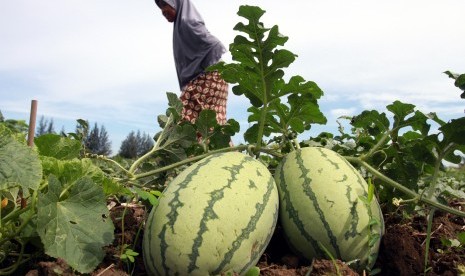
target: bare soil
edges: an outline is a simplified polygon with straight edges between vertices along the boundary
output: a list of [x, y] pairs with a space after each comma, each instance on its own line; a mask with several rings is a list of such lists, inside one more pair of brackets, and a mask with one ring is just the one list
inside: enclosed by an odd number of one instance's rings
[[[400, 209], [396, 212], [390, 212], [385, 215], [386, 232], [382, 239], [378, 260], [374, 268], [380, 270], [379, 275], [424, 275], [424, 267], [426, 251], [425, 247], [427, 235], [427, 222], [425, 218], [420, 216], [408, 217]], [[130, 271], [126, 265], [118, 259], [122, 244], [135, 244], [134, 251], [139, 252], [139, 256], [135, 257], [135, 265], [131, 267], [132, 275], [147, 275], [143, 264], [141, 243], [146, 212], [143, 206], [135, 205], [126, 206], [116, 205], [111, 210], [111, 217], [115, 225], [115, 242], [106, 248], [106, 256], [100, 267], [91, 276], [130, 275], [124, 271]], [[262, 275], [270, 276], [305, 275], [369, 275], [365, 272], [358, 273], [339, 260], [320, 260], [306, 261], [293, 254], [284, 240], [279, 224], [270, 243], [258, 264]], [[441, 239], [456, 239], [458, 233], [465, 231], [465, 218], [458, 217], [447, 213], [436, 212], [433, 224], [430, 248], [428, 256], [429, 264], [426, 275], [465, 275], [459, 270], [465, 266], [465, 246], [455, 247], [448, 247], [443, 245]], [[63, 260], [41, 260], [31, 264], [26, 276], [59, 275], [76, 275]], [[460, 210], [465, 209], [465, 200], [451, 202], [450, 205]]]

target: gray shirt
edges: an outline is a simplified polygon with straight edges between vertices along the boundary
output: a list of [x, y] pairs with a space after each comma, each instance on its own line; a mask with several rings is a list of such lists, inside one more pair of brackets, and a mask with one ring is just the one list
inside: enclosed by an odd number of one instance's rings
[[[185, 85], [200, 74], [204, 72], [207, 67], [216, 63], [220, 60], [222, 55], [226, 52], [224, 45], [214, 36], [210, 33], [206, 27], [202, 17], [190, 0], [163, 0], [169, 5], [173, 7], [176, 11], [176, 18], [174, 22], [173, 35], [173, 47], [174, 59], [180, 88], [183, 89]], [[159, 7], [162, 0], [154, 0]]]

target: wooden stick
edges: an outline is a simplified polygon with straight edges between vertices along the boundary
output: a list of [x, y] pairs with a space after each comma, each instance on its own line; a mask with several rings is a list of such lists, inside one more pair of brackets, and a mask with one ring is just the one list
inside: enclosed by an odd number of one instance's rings
[[35, 128], [36, 124], [37, 106], [37, 100], [32, 100], [31, 103], [31, 108], [29, 124], [28, 141], [28, 146], [32, 147], [34, 144]]

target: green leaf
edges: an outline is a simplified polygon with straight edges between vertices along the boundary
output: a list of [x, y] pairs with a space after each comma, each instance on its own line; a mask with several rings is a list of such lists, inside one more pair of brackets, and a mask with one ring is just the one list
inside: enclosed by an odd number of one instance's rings
[[232, 119], [228, 119], [227, 123], [223, 126], [223, 129], [224, 133], [230, 136], [233, 136], [240, 131], [240, 125], [236, 120]]
[[47, 134], [36, 137], [34, 142], [42, 156], [47, 156], [56, 158], [62, 160], [77, 158], [79, 158], [82, 147], [81, 142], [77, 140], [64, 137], [54, 134]]
[[368, 188], [367, 199], [368, 203], [371, 203], [373, 199], [375, 187], [372, 182], [370, 177], [370, 179], [368, 181]]
[[444, 135], [444, 140], [448, 143], [455, 143], [461, 145], [465, 145], [465, 117], [461, 117], [461, 118], [452, 120], [448, 123], [440, 127], [439, 129]]
[[415, 111], [414, 115], [403, 122], [403, 127], [407, 126], [411, 126], [414, 130], [420, 131], [421, 134], [426, 136], [429, 133], [431, 125], [427, 123], [428, 118], [426, 115], [419, 111]]
[[[258, 124], [254, 124], [246, 130], [244, 134], [244, 139], [247, 143], [251, 143], [251, 144], [256, 142], [258, 138], [258, 128], [259, 128]], [[271, 135], [271, 133], [270, 128], [266, 128], [265, 127], [263, 135], [267, 137]]]
[[135, 187], [133, 187], [134, 192], [141, 198], [145, 200], [148, 200], [152, 206], [154, 206], [158, 205], [158, 200], [156, 196], [153, 193], [145, 191], [139, 188]]
[[177, 156], [177, 159], [184, 159], [184, 152], [181, 147], [187, 147], [191, 145], [196, 139], [196, 132], [194, 128], [190, 123], [180, 125], [178, 124], [172, 125], [167, 129], [165, 131], [160, 143], [159, 148], [164, 151], [168, 153], [173, 155], [173, 157]]
[[231, 137], [228, 135], [219, 131], [215, 131], [211, 136], [209, 140], [209, 148], [212, 149], [218, 149], [225, 148], [230, 146]]
[[[291, 108], [287, 116], [281, 116], [280, 119], [286, 119], [290, 122], [291, 128], [299, 133], [309, 129], [311, 123], [326, 124], [327, 120], [310, 94], [292, 94], [288, 97], [288, 101], [291, 107]], [[291, 123], [296, 121], [303, 124], [301, 128], [297, 128], [297, 126]]]
[[93, 163], [91, 159], [86, 158], [82, 159], [64, 160], [59, 160], [55, 158], [51, 157], [42, 157], [42, 162], [44, 175], [48, 176], [50, 175], [54, 175], [63, 183], [73, 183], [85, 176], [89, 177], [95, 182], [101, 185], [104, 183], [105, 176], [102, 170]]
[[122, 185], [123, 184], [117, 181], [112, 178], [104, 178], [102, 183], [102, 187], [105, 195], [109, 196], [116, 195], [132, 195], [131, 191], [127, 188]]
[[[449, 72], [451, 71], [447, 71], [443, 73], [447, 74], [450, 78], [456, 79], [454, 85], [463, 91], [465, 91], [465, 74], [461, 74], [461, 75], [455, 73]], [[465, 92], [460, 95], [461, 99], [465, 99]]]
[[[249, 122], [259, 122], [245, 131], [244, 137], [248, 143], [261, 143], [263, 136], [269, 136], [273, 133], [281, 133], [285, 135], [290, 132], [300, 133], [309, 129], [311, 123], [326, 123], [326, 119], [320, 111], [316, 101], [323, 93], [314, 82], [307, 82], [300, 76], [291, 77], [288, 83], [283, 80], [284, 74], [283, 68], [286, 68], [295, 61], [296, 55], [287, 49], [279, 48], [287, 42], [288, 37], [281, 35], [277, 25], [266, 29], [260, 19], [265, 11], [258, 7], [250, 6], [240, 6], [238, 15], [247, 19], [246, 23], [240, 22], [235, 26], [234, 30], [244, 33], [249, 37], [238, 34], [230, 46], [231, 58], [238, 63], [226, 64], [222, 62], [208, 69], [211, 70], [218, 70], [226, 81], [237, 84], [231, 89], [235, 95], [245, 95], [254, 107], [248, 110], [253, 113], [249, 116]], [[281, 103], [280, 98], [291, 94], [288, 104]], [[296, 102], [303, 99], [306, 101]], [[251, 140], [255, 137], [255, 141]]]
[[465, 246], [465, 232], [461, 232], [457, 234], [457, 237], [462, 246]]
[[375, 136], [388, 131], [390, 123], [385, 113], [380, 113], [375, 110], [367, 111], [367, 110], [352, 118], [351, 124], [355, 127], [360, 128], [367, 129], [370, 134]]
[[459, 89], [464, 90], [465, 90], [465, 74], [460, 75], [458, 78], [457, 78], [455, 82], [455, 87], [456, 85]]
[[399, 101], [395, 101], [393, 104], [387, 105], [387, 109], [393, 113], [394, 115], [394, 128], [400, 126], [404, 121], [407, 116], [414, 112], [415, 105], [411, 104], [406, 104]]
[[318, 86], [315, 82], [309, 81], [306, 82], [301, 76], [293, 76], [289, 81], [289, 82], [281, 87], [277, 93], [277, 96], [280, 97], [293, 93], [311, 94], [312, 95], [312, 99], [316, 104], [316, 100], [320, 98], [323, 96], [323, 92]]
[[55, 176], [50, 176], [48, 182], [48, 192], [40, 193], [37, 206], [38, 213], [37, 226], [37, 230], [44, 246], [46, 254], [56, 258], [62, 258], [73, 268], [82, 273], [88, 273], [94, 270], [103, 259], [104, 255], [103, 246], [110, 244], [113, 240], [113, 234], [114, 228], [110, 218], [102, 188], [94, 184], [92, 179], [88, 177], [81, 178], [65, 193], [65, 189], [70, 183], [61, 183]]
[[29, 196], [29, 189], [36, 191], [38, 189], [42, 178], [42, 168], [38, 154], [29, 147], [15, 140], [11, 136], [3, 135], [0, 130], [0, 136], [4, 136], [0, 140], [0, 190], [5, 190], [17, 186], [21, 187], [25, 197]]
[[260, 269], [257, 267], [255, 266], [253, 267], [246, 272], [245, 276], [259, 276], [260, 274]]
[[167, 112], [168, 114], [166, 115], [171, 115], [175, 118], [174, 119], [176, 122], [180, 120], [181, 116], [180, 114], [181, 114], [183, 106], [181, 101], [178, 96], [174, 93], [170, 92], [167, 92], [168, 103], [169, 107]]
[[206, 109], [201, 111], [196, 121], [197, 132], [200, 134], [203, 139], [208, 139], [213, 129], [218, 126], [218, 124], [216, 118], [216, 111]]

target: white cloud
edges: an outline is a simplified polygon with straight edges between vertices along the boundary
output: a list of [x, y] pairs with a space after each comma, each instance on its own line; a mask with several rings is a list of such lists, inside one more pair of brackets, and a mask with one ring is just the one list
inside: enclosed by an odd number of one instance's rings
[[[129, 133], [131, 127], [151, 128], [156, 115], [166, 110], [166, 91], [178, 92], [171, 47], [171, 26], [163, 17], [153, 1], [131, 2], [121, 0], [107, 1], [48, 0], [38, 1], [17, 0], [0, 2], [0, 97], [0, 111], [27, 115], [31, 98], [39, 99], [39, 113], [65, 120], [73, 120], [81, 116], [108, 126], [115, 121], [121, 122], [121, 130], [111, 129], [118, 136], [122, 132]], [[276, 0], [260, 1], [219, 1], [193, 0], [203, 16], [210, 31], [228, 45], [237, 33], [231, 29], [241, 19], [236, 14], [240, 4], [259, 5], [266, 11], [262, 21], [268, 26], [279, 25], [281, 32], [290, 38], [285, 47], [298, 55], [297, 60], [286, 71], [286, 76], [299, 75], [314, 81], [326, 92], [321, 105], [328, 117], [364, 109], [382, 109], [396, 99], [413, 103], [423, 110], [441, 112], [451, 117], [463, 115], [463, 102], [459, 97], [460, 92], [442, 72], [448, 70], [464, 73], [465, 67], [461, 53], [465, 47], [465, 39], [458, 30], [465, 25], [463, 14], [465, 4], [464, 0], [426, 1], [405, 1], [397, 0], [384, 2], [363, 0], [347, 1], [322, 1], [318, 0], [281, 2]], [[247, 119], [246, 108], [249, 104], [248, 99], [230, 94], [228, 114], [240, 122]]]
[[335, 108], [337, 109], [333, 109], [329, 112], [332, 117], [337, 118], [341, 116], [349, 116], [356, 115], [356, 113], [357, 109], [355, 108]]

